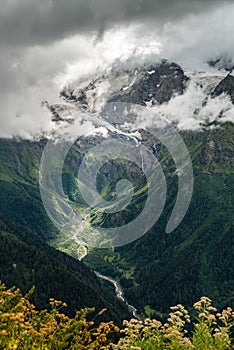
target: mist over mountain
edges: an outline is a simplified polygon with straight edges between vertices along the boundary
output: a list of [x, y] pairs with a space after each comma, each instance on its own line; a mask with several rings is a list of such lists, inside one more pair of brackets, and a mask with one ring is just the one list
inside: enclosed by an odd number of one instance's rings
[[153, 64], [126, 68], [119, 71], [118, 68], [114, 68], [110, 71], [101, 75], [96, 74], [91, 81], [87, 79], [81, 79], [70, 84], [64, 87], [60, 94], [65, 103], [49, 106], [54, 121], [76, 121], [86, 117], [81, 112], [94, 113], [100, 113], [107, 103], [131, 103], [137, 105], [143, 106], [151, 110], [150, 116], [139, 116], [138, 120], [133, 122], [132, 130], [142, 127], [149, 127], [154, 125], [158, 121], [163, 119], [170, 123], [176, 123], [178, 130], [198, 130], [203, 128], [206, 123], [212, 123], [216, 121], [220, 123], [233, 122], [234, 108], [232, 101], [232, 88], [220, 90], [220, 85], [224, 85], [228, 78], [231, 81], [234, 77], [226, 73], [221, 74], [217, 72], [213, 73], [184, 71], [180, 65], [166, 60], [162, 60]]
[[[228, 57], [233, 58], [233, 28], [232, 23], [234, 7], [231, 1], [190, 1], [166, 2], [158, 1], [136, 2], [122, 1], [117, 3], [112, 1], [107, 3], [102, 1], [89, 3], [80, 2], [78, 7], [74, 1], [68, 1], [65, 6], [59, 1], [38, 3], [25, 1], [19, 2], [6, 1], [0, 11], [1, 25], [1, 52], [0, 71], [1, 137], [18, 136], [29, 139], [54, 129], [46, 109], [41, 107], [41, 102], [47, 100], [51, 104], [58, 103], [59, 93], [69, 82], [86, 77], [91, 78], [97, 70], [105, 72], [113, 67], [120, 69], [125, 66], [135, 67], [142, 64], [154, 64], [163, 58], [167, 58], [180, 64], [185, 71], [205, 70], [213, 75], [220, 74], [206, 64], [207, 61]], [[14, 29], [17, 23], [17, 30]]]

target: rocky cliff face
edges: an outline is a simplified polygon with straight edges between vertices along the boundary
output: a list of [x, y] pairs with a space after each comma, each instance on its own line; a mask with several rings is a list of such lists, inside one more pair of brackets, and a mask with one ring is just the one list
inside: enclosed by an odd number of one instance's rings
[[234, 105], [234, 76], [230, 74], [228, 74], [228, 76], [223, 79], [218, 85], [215, 89], [213, 93], [213, 96], [218, 96], [222, 94], [226, 94], [230, 96], [232, 102]]
[[[114, 69], [110, 70], [104, 74], [97, 74], [91, 80], [87, 78], [74, 82], [63, 88], [60, 95], [64, 103], [53, 105], [46, 104], [51, 113], [53, 122], [64, 122], [73, 123], [80, 112], [84, 112], [90, 115], [102, 115], [102, 111], [108, 112], [106, 107], [111, 104], [125, 103], [129, 103], [147, 107], [153, 107], [156, 115], [169, 121], [178, 124], [181, 120], [180, 115], [182, 115], [182, 125], [186, 124], [186, 129], [195, 129], [203, 126], [207, 128], [233, 119], [234, 105], [234, 77], [230, 73], [225, 77], [217, 69], [217, 74], [210, 74], [199, 72], [185, 73], [181, 67], [177, 64], [163, 59], [161, 62], [129, 70], [125, 69]], [[130, 121], [124, 117], [118, 123], [123, 124]], [[109, 117], [109, 122], [111, 122], [111, 116], [114, 110], [110, 110]], [[118, 118], [121, 118], [122, 111], [118, 111]]]
[[90, 82], [86, 83], [82, 88], [66, 87], [61, 93], [61, 97], [70, 102], [74, 102], [82, 108], [89, 110], [96, 110], [98, 101], [106, 99], [106, 102], [124, 102], [138, 104], [145, 106], [150, 105], [161, 104], [170, 100], [175, 94], [183, 94], [186, 87], [186, 83], [188, 79], [185, 75], [183, 70], [178, 64], [164, 60], [162, 62], [157, 64], [139, 68], [134, 70], [121, 70], [116, 72], [112, 72], [108, 75], [99, 77]]
[[125, 87], [122, 87], [120, 92], [115, 94], [109, 98], [109, 102], [125, 102], [137, 104], [150, 106], [160, 104], [167, 102], [171, 99], [173, 95], [179, 94], [183, 94], [188, 79], [185, 75], [183, 70], [180, 66], [175, 63], [171, 63], [167, 61], [163, 61], [162, 63], [154, 66], [153, 65], [145, 69], [145, 68], [138, 72], [137, 70], [135, 73], [135, 78], [131, 84]]

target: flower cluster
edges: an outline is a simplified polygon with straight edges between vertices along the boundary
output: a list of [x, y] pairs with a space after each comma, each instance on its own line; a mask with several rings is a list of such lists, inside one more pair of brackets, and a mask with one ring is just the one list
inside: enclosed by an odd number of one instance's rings
[[120, 332], [125, 335], [119, 341], [117, 345], [113, 345], [113, 349], [119, 350], [122, 349], [126, 350], [130, 349], [153, 350], [167, 349], [178, 350], [182, 349], [193, 350], [191, 349], [200, 350], [210, 349], [213, 350], [228, 350], [232, 349], [231, 338], [231, 334], [233, 330], [234, 322], [234, 313], [230, 307], [220, 313], [212, 306], [210, 298], [202, 297], [198, 302], [194, 304], [194, 309], [190, 311], [194, 318], [193, 321], [189, 313], [181, 304], [171, 307], [171, 311], [167, 319], [166, 323], [163, 324], [156, 320], [146, 319], [143, 321], [134, 320], [124, 321], [124, 329]]
[[87, 313], [93, 313], [95, 309], [84, 309], [76, 313], [75, 317], [71, 318], [63, 314], [60, 309], [67, 305], [50, 298], [51, 310], [37, 311], [29, 300], [33, 292], [33, 288], [24, 298], [16, 288], [7, 290], [5, 286], [0, 284], [0, 349], [29, 350], [87, 350], [159, 350], [163, 349], [179, 350], [188, 349], [203, 350], [207, 349], [214, 350], [228, 350], [233, 349], [231, 336], [234, 325], [234, 312], [230, 307], [219, 312], [213, 307], [209, 298], [203, 297], [196, 303], [190, 313], [181, 305], [171, 307], [171, 311], [165, 323], [149, 318], [141, 321], [134, 319], [124, 322], [121, 330], [111, 322], [106, 323], [102, 322], [97, 323], [96, 318], [102, 315], [107, 309], [102, 309], [88, 322]]
[[[82, 350], [91, 349], [95, 350], [102, 349], [110, 349], [109, 345], [113, 340], [111, 335], [119, 332], [119, 328], [112, 323], [114, 322], [95, 324], [93, 320], [87, 321], [86, 317], [88, 313], [93, 313], [95, 309], [84, 309], [78, 312], [74, 318], [69, 318], [58, 310], [66, 306], [66, 304], [50, 298], [51, 311], [44, 310], [40, 311], [36, 311], [34, 306], [28, 300], [33, 290], [24, 297], [20, 294], [19, 290], [13, 288], [7, 291], [4, 285], [0, 285], [0, 349], [29, 350], [39, 349], [44, 350], [50, 350], [54, 349], [58, 350], [73, 349]], [[106, 311], [103, 308], [94, 318]]]

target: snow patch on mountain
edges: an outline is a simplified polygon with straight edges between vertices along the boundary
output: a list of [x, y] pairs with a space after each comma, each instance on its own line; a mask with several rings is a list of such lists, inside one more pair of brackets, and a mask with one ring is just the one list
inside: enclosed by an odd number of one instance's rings
[[[212, 94], [215, 89], [224, 78], [226, 74], [215, 71], [213, 74], [204, 72], [186, 72], [186, 76], [188, 77], [187, 86], [183, 94], [176, 94], [167, 102], [160, 104], [151, 99], [145, 102], [146, 113], [141, 112], [137, 113], [137, 107], [134, 112], [138, 114], [137, 119], [133, 120], [128, 120], [128, 114], [125, 121], [119, 121], [118, 128], [124, 131], [132, 132], [137, 129], [155, 126], [161, 126], [167, 123], [172, 123], [176, 124], [179, 130], [201, 130], [202, 128], [215, 127], [219, 124], [226, 122], [234, 122], [234, 107], [229, 96], [225, 94], [215, 97]], [[61, 120], [67, 119], [67, 115], [72, 116], [75, 121], [77, 117], [81, 122], [86, 119], [90, 119], [89, 114], [99, 119], [99, 128], [101, 112], [110, 99], [117, 94], [121, 98], [125, 95], [134, 84], [142, 84], [142, 79], [145, 73], [140, 69], [133, 71], [123, 71], [112, 73], [106, 76], [102, 76], [90, 82], [82, 82], [73, 84], [62, 90], [61, 94], [65, 101], [72, 106], [69, 112], [65, 108], [61, 115]], [[155, 74], [155, 69], [151, 69], [145, 72], [151, 75]], [[156, 84], [155, 89], [157, 89], [160, 84]], [[79, 114], [82, 110], [82, 116]], [[162, 75], [162, 79], [166, 78]], [[118, 103], [118, 98], [115, 102]], [[150, 108], [150, 113], [147, 112]]]

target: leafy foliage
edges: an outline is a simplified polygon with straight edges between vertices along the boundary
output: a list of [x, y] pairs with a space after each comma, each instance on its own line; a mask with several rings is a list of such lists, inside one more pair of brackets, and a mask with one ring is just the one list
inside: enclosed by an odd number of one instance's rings
[[33, 349], [60, 350], [70, 349], [83, 350], [87, 349], [100, 350], [138, 349], [147, 350], [174, 349], [172, 350], [189, 349], [202, 350], [206, 349], [221, 350], [228, 350], [232, 347], [230, 334], [234, 325], [234, 313], [230, 307], [220, 313], [212, 306], [209, 298], [203, 297], [194, 306], [196, 314], [192, 321], [189, 312], [181, 305], [173, 306], [165, 324], [157, 320], [148, 318], [143, 321], [134, 319], [123, 322], [123, 329], [119, 329], [113, 322], [97, 322], [98, 318], [106, 309], [101, 310], [92, 319], [88, 320], [89, 314], [93, 313], [93, 309], [85, 309], [78, 311], [74, 317], [70, 318], [62, 313], [61, 309], [67, 306], [63, 303], [50, 298], [50, 310], [37, 311], [34, 306], [29, 300], [33, 293], [33, 289], [23, 297], [18, 290], [14, 288], [7, 290], [4, 285], [0, 285], [0, 349], [29, 350]]

